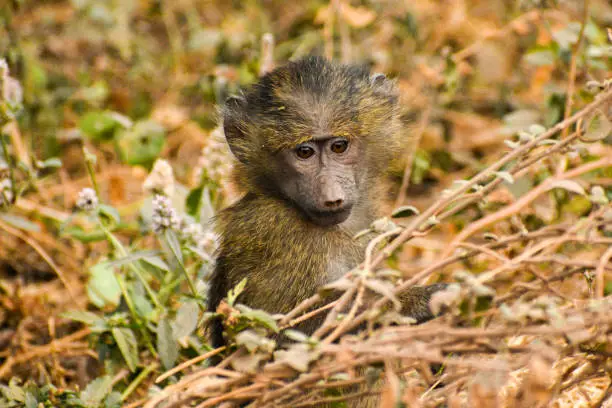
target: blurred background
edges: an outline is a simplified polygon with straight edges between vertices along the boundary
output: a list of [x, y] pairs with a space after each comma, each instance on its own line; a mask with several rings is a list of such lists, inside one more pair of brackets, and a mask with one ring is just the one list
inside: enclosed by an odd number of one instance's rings
[[[156, 246], [139, 221], [147, 191], [142, 186], [158, 157], [170, 162], [176, 181], [176, 208], [193, 214], [196, 206], [200, 222], [237, 196], [229, 179], [229, 157], [217, 124], [217, 104], [277, 64], [315, 53], [342, 62], [364, 64], [397, 80], [401, 93], [406, 139], [405, 167], [394, 174], [400, 195], [391, 204], [410, 203], [422, 209], [455, 180], [467, 178], [509, 149], [505, 141], [528, 125], [552, 126], [573, 110], [567, 103], [568, 83], [574, 81], [574, 105], [592, 100], [585, 84], [610, 78], [612, 53], [606, 29], [612, 26], [612, 4], [607, 0], [382, 0], [284, 1], [132, 0], [2, 0], [0, 7], [0, 57], [6, 61], [4, 97], [19, 113], [3, 121], [3, 142], [0, 158], [0, 179], [4, 179], [5, 208], [0, 227], [0, 382], [12, 377], [46, 379], [62, 386], [84, 385], [101, 372], [86, 363], [94, 353], [87, 343], [80, 343], [79, 358], [67, 353], [61, 365], [40, 363], [26, 352], [79, 329], [77, 324], [60, 316], [67, 310], [92, 303], [106, 311], [114, 303], [96, 299], [91, 289], [114, 292], [98, 282], [91, 270], [109, 250], [101, 231], [91, 231], [86, 221], [74, 222], [73, 213], [80, 189], [91, 186], [91, 173], [95, 173], [99, 198], [123, 219], [116, 233], [124, 244], [145, 249]], [[466, 219], [458, 219], [403, 252], [398, 265], [406, 274], [435, 257]], [[573, 202], [566, 208], [580, 215], [585, 203]], [[8, 210], [8, 194], [17, 196]], [[519, 183], [513, 189], [530, 188]]]

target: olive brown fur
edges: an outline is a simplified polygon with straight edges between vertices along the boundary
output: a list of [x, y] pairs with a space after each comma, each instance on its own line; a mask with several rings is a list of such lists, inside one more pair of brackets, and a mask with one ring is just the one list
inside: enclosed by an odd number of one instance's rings
[[[229, 98], [221, 111], [225, 136], [230, 149], [236, 158], [235, 177], [244, 194], [238, 202], [220, 212], [216, 221], [220, 242], [209, 295], [209, 310], [215, 312], [227, 292], [247, 277], [246, 287], [237, 302], [272, 313], [286, 313], [317, 292], [320, 287], [339, 278], [363, 261], [367, 240], [354, 240], [355, 233], [368, 228], [379, 216], [386, 183], [381, 182], [400, 151], [398, 95], [394, 83], [383, 75], [371, 75], [365, 67], [335, 64], [320, 57], [307, 57], [271, 71], [241, 95]], [[430, 294], [441, 287], [434, 285], [429, 287], [415, 287], [400, 296], [402, 312], [421, 321], [432, 317], [428, 305]], [[212, 322], [211, 333], [214, 347], [225, 344], [222, 321], [218, 319]], [[311, 319], [296, 328], [310, 334], [321, 324], [321, 319]]]

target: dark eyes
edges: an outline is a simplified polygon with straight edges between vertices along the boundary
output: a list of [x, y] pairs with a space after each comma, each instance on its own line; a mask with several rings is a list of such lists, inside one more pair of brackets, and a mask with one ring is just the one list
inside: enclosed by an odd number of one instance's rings
[[332, 143], [330, 147], [331, 151], [338, 154], [342, 153], [346, 151], [348, 147], [348, 141], [344, 140], [337, 140]]
[[307, 159], [314, 155], [315, 151], [313, 148], [305, 145], [297, 147], [296, 152], [297, 156], [302, 159]]
[[[298, 146], [295, 151], [296, 155], [301, 159], [307, 159], [311, 157], [315, 154], [315, 149], [307, 144], [303, 144], [305, 145]], [[348, 146], [348, 140], [336, 140], [331, 143], [330, 148], [331, 151], [336, 154], [342, 154], [347, 150]]]

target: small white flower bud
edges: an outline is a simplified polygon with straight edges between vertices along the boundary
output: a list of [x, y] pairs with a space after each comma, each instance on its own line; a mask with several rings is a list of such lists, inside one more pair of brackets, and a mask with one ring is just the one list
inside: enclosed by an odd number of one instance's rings
[[152, 171], [146, 179], [143, 185], [143, 188], [146, 192], [158, 194], [163, 194], [170, 197], [173, 195], [175, 187], [175, 181], [172, 168], [166, 160], [158, 159], [154, 164]]
[[89, 212], [95, 210], [99, 203], [99, 201], [95, 191], [91, 188], [84, 188], [79, 192], [77, 201], [76, 205], [80, 210]]

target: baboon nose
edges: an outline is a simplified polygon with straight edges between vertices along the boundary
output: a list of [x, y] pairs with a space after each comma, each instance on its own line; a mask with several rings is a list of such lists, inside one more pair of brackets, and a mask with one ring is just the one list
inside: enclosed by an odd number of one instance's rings
[[324, 202], [325, 207], [332, 210], [337, 209], [342, 207], [344, 202], [342, 199], [337, 199], [335, 200], [328, 200]]

